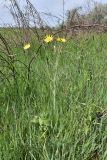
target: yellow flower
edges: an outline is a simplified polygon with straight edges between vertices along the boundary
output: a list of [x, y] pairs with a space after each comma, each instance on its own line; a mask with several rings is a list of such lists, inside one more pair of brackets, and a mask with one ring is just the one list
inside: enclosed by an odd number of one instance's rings
[[24, 45], [23, 49], [24, 47], [24, 51], [25, 50], [29, 49], [31, 46], [29, 42], [28, 44]]
[[61, 42], [65, 43], [66, 41], [66, 39], [64, 38], [57, 38], [57, 42]]
[[44, 37], [44, 42], [47, 43], [54, 41], [53, 40], [53, 36], [51, 35], [46, 35], [45, 39]]

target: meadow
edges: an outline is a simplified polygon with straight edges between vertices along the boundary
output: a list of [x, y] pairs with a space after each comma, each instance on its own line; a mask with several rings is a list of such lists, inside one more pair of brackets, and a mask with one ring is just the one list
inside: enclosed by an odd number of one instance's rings
[[[103, 34], [84, 35], [71, 38], [64, 43], [60, 43], [54, 42], [47, 44], [40, 45], [36, 40], [31, 40], [31, 47], [27, 50], [24, 51], [21, 45], [10, 44], [9, 39], [5, 42], [5, 39], [0, 38], [0, 106], [0, 159], [3, 160], [107, 160], [107, 117], [106, 113], [107, 107], [107, 34]], [[0, 30], [1, 34], [9, 37], [10, 32], [6, 33]]]

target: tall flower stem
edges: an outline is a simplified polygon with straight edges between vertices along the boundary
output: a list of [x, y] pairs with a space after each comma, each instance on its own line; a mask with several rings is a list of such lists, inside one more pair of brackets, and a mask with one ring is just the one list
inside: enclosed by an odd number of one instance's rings
[[[56, 60], [55, 63], [54, 67], [54, 71], [53, 84], [53, 107], [55, 111], [56, 105], [56, 83], [57, 79], [58, 67], [59, 63], [60, 55], [61, 50], [60, 47], [58, 47]], [[55, 54], [55, 53], [54, 52], [54, 54]]]

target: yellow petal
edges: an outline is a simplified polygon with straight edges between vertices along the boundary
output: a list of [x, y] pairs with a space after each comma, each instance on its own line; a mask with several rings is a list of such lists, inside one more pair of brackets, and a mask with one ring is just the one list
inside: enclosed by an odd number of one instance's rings
[[27, 44], [23, 47], [25, 51], [26, 50], [30, 48], [30, 43]]
[[48, 35], [44, 38], [44, 42], [48, 43], [53, 41], [53, 37], [54, 36]]
[[57, 41], [60, 42], [61, 42], [61, 38], [57, 38]]
[[61, 39], [62, 42], [66, 42], [66, 39], [64, 38]]
[[64, 42], [62, 43], [66, 42], [66, 39], [65, 38], [57, 38], [57, 42]]

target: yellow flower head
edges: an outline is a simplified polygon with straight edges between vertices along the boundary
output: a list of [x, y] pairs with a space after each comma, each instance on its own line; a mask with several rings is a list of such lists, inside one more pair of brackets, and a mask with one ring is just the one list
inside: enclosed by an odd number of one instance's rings
[[28, 44], [24, 45], [23, 49], [24, 47], [24, 51], [25, 50], [29, 49], [31, 46], [29, 42]]
[[44, 42], [47, 43], [54, 41], [53, 40], [53, 36], [51, 35], [46, 35], [45, 39], [44, 37]]
[[57, 42], [60, 42], [65, 43], [66, 41], [66, 39], [64, 38], [57, 38]]

